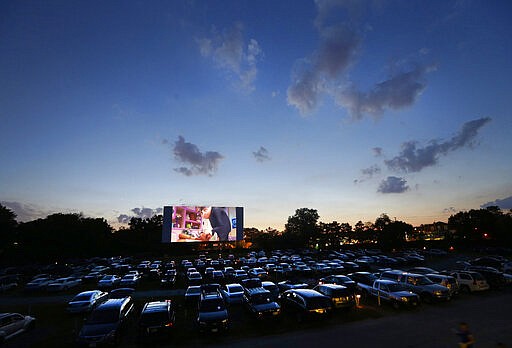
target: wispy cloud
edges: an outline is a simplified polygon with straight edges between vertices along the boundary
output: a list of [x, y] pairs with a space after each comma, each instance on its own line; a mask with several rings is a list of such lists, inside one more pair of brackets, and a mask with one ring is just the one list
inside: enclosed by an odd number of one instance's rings
[[271, 158], [268, 151], [265, 147], [261, 146], [260, 147], [257, 151], [253, 152], [252, 153], [257, 162], [262, 162], [267, 161], [271, 159]]
[[374, 147], [372, 150], [375, 157], [379, 157], [383, 155], [383, 149], [380, 147]]
[[458, 211], [453, 207], [447, 207], [449, 208], [444, 208], [443, 211], [443, 213], [447, 213], [454, 214]]
[[233, 27], [220, 33], [213, 29], [211, 37], [201, 38], [196, 40], [200, 53], [204, 57], [211, 58], [216, 66], [231, 75], [236, 77], [238, 86], [243, 90], [247, 92], [251, 92], [255, 89], [254, 84], [258, 72], [257, 65], [258, 61], [262, 58], [263, 52], [257, 40], [252, 38], [245, 42], [243, 35], [243, 25], [238, 21]]
[[196, 145], [185, 141], [184, 136], [179, 136], [173, 147], [173, 153], [176, 160], [185, 165], [173, 169], [177, 172], [187, 176], [198, 175], [206, 175], [211, 176], [216, 173], [220, 162], [224, 157], [216, 151], [211, 151], [201, 152]]
[[[302, 115], [306, 115], [310, 113], [316, 108], [321, 97], [330, 96], [341, 107], [346, 110], [353, 120], [358, 120], [367, 115], [375, 117], [380, 115], [387, 109], [399, 109], [412, 105], [427, 85], [425, 77], [428, 72], [435, 70], [435, 66], [409, 62], [410, 59], [403, 59], [393, 66], [390, 75], [385, 79], [377, 83], [366, 91], [360, 90], [347, 74], [349, 70], [355, 63], [363, 38], [362, 33], [367, 29], [359, 17], [373, 7], [376, 3], [369, 1], [343, 0], [316, 0], [317, 16], [314, 22], [319, 35], [319, 48], [304, 58], [297, 60], [292, 71], [292, 81], [287, 91], [287, 98], [288, 104], [297, 108]], [[422, 57], [426, 54], [427, 50], [422, 50]]]
[[512, 209], [512, 196], [511, 196], [501, 199], [496, 199], [495, 201], [484, 203], [486, 204], [481, 205], [481, 208], [486, 208], [490, 206], [497, 206], [501, 209], [508, 210], [508, 209]]
[[409, 187], [406, 180], [402, 178], [393, 176], [389, 176], [381, 182], [378, 188], [378, 192], [385, 193], [383, 194], [390, 193], [401, 193], [405, 192], [410, 189], [409, 188]]
[[292, 75], [292, 82], [287, 91], [287, 99], [289, 104], [296, 107], [303, 115], [310, 113], [317, 105], [319, 97], [322, 93], [326, 91], [325, 83], [336, 79], [349, 65], [353, 61], [355, 54], [360, 46], [361, 38], [352, 30], [348, 27], [342, 24], [334, 26], [320, 29], [320, 48], [309, 57], [303, 59], [296, 62]]
[[411, 70], [396, 73], [385, 80], [375, 85], [370, 91], [366, 92], [359, 91], [354, 85], [347, 89], [338, 92], [335, 96], [337, 103], [347, 109], [352, 118], [357, 120], [361, 119], [366, 115], [370, 115], [375, 117], [381, 115], [385, 109], [392, 109], [397, 110], [412, 105], [420, 94], [426, 87], [425, 74], [436, 69], [434, 66], [418, 66]]
[[127, 224], [130, 222], [131, 218], [134, 218], [149, 219], [156, 215], [162, 214], [163, 210], [163, 208], [158, 208], [154, 209], [145, 207], [139, 208], [138, 207], [131, 209], [131, 214], [120, 214], [117, 218], [118, 223]]
[[402, 143], [402, 150], [399, 155], [389, 160], [383, 161], [390, 170], [401, 172], [418, 172], [427, 167], [437, 164], [440, 156], [445, 155], [460, 148], [467, 147], [471, 147], [475, 145], [475, 139], [480, 128], [491, 121], [491, 118], [486, 117], [467, 122], [463, 125], [461, 130], [449, 140], [440, 142], [436, 140], [431, 140], [429, 144], [423, 147], [418, 147], [418, 141], [410, 141]]

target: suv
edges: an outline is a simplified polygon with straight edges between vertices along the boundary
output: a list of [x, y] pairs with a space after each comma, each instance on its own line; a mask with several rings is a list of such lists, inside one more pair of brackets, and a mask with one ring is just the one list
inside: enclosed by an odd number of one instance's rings
[[329, 297], [331, 300], [333, 308], [344, 308], [349, 309], [355, 307], [355, 301], [354, 292], [350, 290], [346, 287], [341, 285], [333, 284], [322, 284], [317, 286], [313, 289], [324, 295]]
[[259, 288], [250, 288], [245, 290], [243, 298], [244, 303], [246, 307], [249, 311], [256, 319], [275, 318], [280, 315], [281, 311], [279, 304], [273, 300], [270, 291], [269, 291], [261, 287]]
[[77, 336], [77, 342], [79, 345], [94, 346], [98, 344], [118, 344], [121, 339], [121, 333], [125, 328], [134, 310], [134, 303], [131, 297], [127, 297], [120, 299], [110, 299], [100, 305], [93, 310]]
[[174, 327], [175, 319], [175, 312], [171, 300], [167, 300], [163, 301], [147, 302], [143, 308], [140, 316], [138, 325], [139, 327], [139, 335], [146, 336], [160, 334], [169, 334]]
[[427, 278], [428, 278], [433, 282], [439, 284], [448, 288], [451, 296], [457, 295], [459, 292], [459, 285], [457, 281], [453, 276], [438, 274], [426, 274]]
[[198, 316], [197, 321], [200, 332], [213, 332], [226, 331], [229, 327], [229, 319], [228, 312], [221, 294], [218, 292], [205, 292], [201, 294], [201, 296], [198, 307]]
[[323, 318], [330, 314], [332, 310], [332, 306], [330, 298], [312, 289], [290, 289], [292, 290], [287, 290], [283, 293], [281, 303], [283, 310], [296, 316], [297, 321], [301, 322], [305, 319], [314, 318]]
[[459, 284], [461, 291], [467, 292], [482, 291], [489, 290], [490, 287], [486, 280], [480, 273], [472, 271], [456, 271], [449, 274], [456, 279]]

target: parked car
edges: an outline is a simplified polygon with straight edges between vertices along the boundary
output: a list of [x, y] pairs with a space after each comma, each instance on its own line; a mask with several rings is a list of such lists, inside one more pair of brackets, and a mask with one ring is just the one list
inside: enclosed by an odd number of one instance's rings
[[140, 336], [167, 335], [171, 333], [174, 327], [175, 321], [175, 310], [171, 300], [166, 300], [164, 301], [154, 301], [145, 303], [141, 312], [138, 323], [139, 333]]
[[132, 273], [128, 274], [127, 274], [121, 278], [119, 285], [121, 287], [129, 287], [134, 288], [138, 285], [139, 281], [139, 277], [136, 275]]
[[17, 313], [0, 313], [0, 343], [1, 343], [17, 335], [32, 329], [35, 327], [36, 320], [34, 317]]
[[268, 276], [267, 271], [260, 267], [249, 269], [248, 276], [254, 278], [258, 278], [262, 280], [266, 279]]
[[108, 299], [108, 293], [98, 290], [88, 291], [82, 292], [76, 295], [72, 300], [68, 302], [67, 309], [67, 313], [85, 313], [89, 312], [97, 306]]
[[121, 279], [119, 276], [115, 275], [104, 275], [98, 282], [98, 288], [108, 288], [106, 289], [117, 287], [120, 283]]
[[342, 285], [346, 287], [353, 292], [355, 292], [356, 288], [356, 282], [354, 281], [350, 278], [346, 276], [342, 275], [330, 275], [319, 279], [318, 284], [333, 284]]
[[199, 272], [195, 271], [191, 272], [188, 272], [187, 275], [187, 284], [190, 286], [196, 285], [200, 285], [202, 282], [202, 276]]
[[369, 295], [377, 297], [378, 301], [384, 301], [390, 303], [393, 307], [397, 309], [401, 307], [414, 307], [419, 305], [420, 301], [419, 295], [410, 290], [404, 285], [398, 282], [392, 280], [382, 279], [377, 279], [370, 288], [365, 289]]
[[102, 344], [119, 344], [123, 333], [127, 326], [130, 318], [133, 314], [134, 310], [134, 303], [131, 297], [127, 297], [120, 299], [110, 299], [95, 308], [85, 322], [78, 335], [76, 341], [78, 345], [91, 347]]
[[73, 277], [67, 277], [63, 278], [59, 278], [47, 285], [47, 291], [51, 292], [64, 291], [77, 286], [81, 284], [81, 279]]
[[197, 285], [198, 286], [189, 286], [186, 290], [184, 295], [185, 299], [185, 303], [190, 305], [191, 304], [195, 304], [199, 301], [201, 294], [201, 286]]
[[48, 285], [52, 282], [53, 282], [53, 279], [49, 278], [37, 278], [30, 281], [25, 285], [24, 289], [26, 292], [30, 292], [45, 291]]
[[480, 273], [472, 271], [454, 271], [448, 273], [455, 278], [459, 284], [460, 288], [460, 291], [465, 292], [485, 291], [491, 288], [486, 280]]
[[281, 303], [283, 311], [295, 316], [298, 322], [300, 322], [306, 319], [321, 318], [327, 317], [332, 312], [332, 306], [330, 298], [312, 289], [291, 289], [284, 292], [281, 298]]
[[326, 296], [330, 298], [333, 308], [336, 309], [342, 308], [349, 309], [355, 307], [355, 299], [354, 292], [342, 285], [332, 284], [322, 284], [314, 287], [313, 289]]
[[281, 313], [280, 305], [272, 299], [271, 292], [261, 287], [259, 288], [251, 288], [244, 291], [243, 301], [247, 309], [255, 319], [261, 320], [275, 318], [279, 317]]
[[290, 280], [286, 280], [278, 283], [277, 285], [281, 293], [287, 290], [296, 289], [304, 289], [309, 288], [309, 285], [305, 283], [297, 283], [293, 282]]
[[239, 282], [244, 279], [247, 279], [248, 277], [247, 271], [240, 269], [239, 270], [235, 270], [233, 277], [235, 281]]
[[439, 284], [448, 288], [451, 296], [454, 296], [458, 294], [460, 289], [459, 290], [459, 285], [456, 279], [452, 276], [440, 274], [426, 274], [427, 278], [428, 278], [433, 282]]
[[451, 298], [450, 292], [448, 288], [434, 283], [424, 275], [397, 271], [386, 271], [381, 274], [381, 279], [389, 279], [404, 285], [409, 290], [419, 295], [422, 301], [429, 302], [436, 300], [450, 300]]
[[276, 302], [279, 298], [280, 293], [279, 288], [274, 282], [268, 281], [263, 281], [261, 284], [262, 287], [270, 292], [272, 300]]
[[170, 269], [166, 271], [160, 280], [160, 285], [163, 287], [171, 287], [175, 285], [176, 283], [176, 281], [177, 273], [175, 269]]
[[210, 332], [214, 333], [228, 330], [229, 326], [229, 319], [228, 312], [223, 299], [220, 293], [206, 293], [201, 295], [198, 307], [198, 314], [197, 321], [200, 332]]
[[425, 267], [414, 267], [410, 269], [408, 269], [409, 274], [410, 273], [421, 274], [425, 275], [428, 274], [437, 274], [440, 272], [431, 268]]
[[221, 292], [224, 299], [227, 304], [230, 304], [241, 303], [243, 299], [244, 290], [242, 286], [240, 284], [236, 283], [231, 283], [233, 284], [227, 284], [221, 287]]

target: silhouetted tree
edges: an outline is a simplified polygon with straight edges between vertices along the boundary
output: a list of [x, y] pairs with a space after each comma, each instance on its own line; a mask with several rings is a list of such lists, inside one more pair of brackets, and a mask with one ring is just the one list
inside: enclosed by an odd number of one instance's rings
[[317, 210], [306, 208], [300, 208], [296, 210], [294, 215], [289, 217], [285, 227], [285, 231], [283, 236], [288, 244], [291, 246], [302, 246], [304, 247], [312, 245], [318, 234], [318, 228], [317, 224], [319, 217]]
[[6, 207], [0, 204], [0, 255], [8, 248], [11, 246], [14, 240], [17, 224], [16, 215], [13, 211]]

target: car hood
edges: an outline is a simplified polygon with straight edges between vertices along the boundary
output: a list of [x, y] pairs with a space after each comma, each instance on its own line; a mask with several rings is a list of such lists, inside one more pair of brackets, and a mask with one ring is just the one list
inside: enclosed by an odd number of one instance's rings
[[431, 284], [427, 285], [422, 285], [420, 286], [425, 287], [432, 290], [433, 291], [448, 291], [450, 290], [446, 287], [438, 284]]
[[404, 291], [406, 290], [402, 291], [391, 292], [391, 294], [397, 297], [417, 297], [417, 295], [409, 291]]
[[280, 307], [277, 303], [273, 302], [268, 303], [258, 304], [253, 305], [253, 308], [257, 311], [266, 311], [279, 309]]
[[106, 323], [104, 324], [85, 324], [82, 328], [80, 332], [80, 336], [97, 336], [106, 335], [112, 331], [117, 329], [118, 327], [118, 323]]
[[205, 312], [199, 313], [198, 317], [199, 321], [212, 321], [223, 320], [228, 318], [228, 314], [226, 309], [222, 311], [212, 312]]

